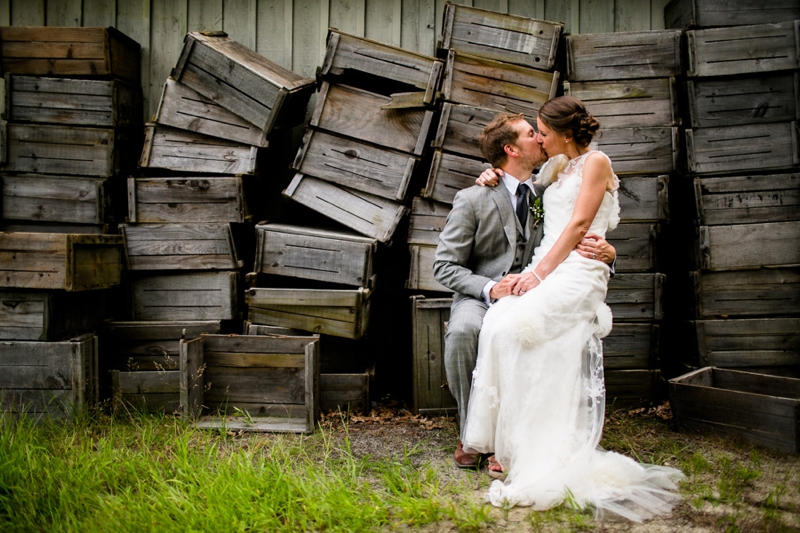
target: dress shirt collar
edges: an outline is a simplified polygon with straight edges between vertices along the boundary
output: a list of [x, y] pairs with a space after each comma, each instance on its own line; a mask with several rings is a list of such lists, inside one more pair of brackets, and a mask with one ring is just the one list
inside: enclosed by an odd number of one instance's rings
[[[504, 176], [502, 178], [504, 184], [507, 189], [512, 196], [513, 197], [516, 193], [517, 187], [520, 182], [518, 179], [507, 172], [504, 172]], [[536, 196], [532, 186], [533, 183], [532, 178], [528, 178], [526, 181], [522, 182], [525, 185], [530, 189], [532, 193]]]

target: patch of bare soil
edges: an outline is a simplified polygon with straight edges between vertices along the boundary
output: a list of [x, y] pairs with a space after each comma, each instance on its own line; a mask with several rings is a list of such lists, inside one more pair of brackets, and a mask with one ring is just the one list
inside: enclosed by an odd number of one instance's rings
[[[592, 531], [613, 533], [674, 532], [800, 532], [800, 457], [789, 455], [715, 436], [674, 431], [669, 405], [654, 408], [614, 411], [607, 415], [602, 446], [645, 462], [672, 466], [681, 469], [687, 476], [680, 489], [683, 499], [670, 515], [658, 517], [641, 524], [610, 516], [596, 518], [589, 512], [579, 512], [566, 509], [538, 513], [525, 508], [506, 510], [491, 508], [490, 515], [494, 522], [483, 530], [516, 532], [527, 531]], [[322, 421], [332, 432], [334, 439], [348, 438], [354, 456], [410, 461], [415, 466], [432, 468], [437, 474], [441, 486], [452, 485], [464, 487], [468, 498], [479, 504], [491, 481], [484, 468], [479, 471], [458, 469], [451, 458], [457, 442], [457, 426], [452, 418], [425, 418], [391, 405], [381, 405], [368, 416], [351, 416], [346, 424], [339, 415], [330, 415]], [[441, 522], [422, 529], [427, 532], [459, 531], [455, 524]]]

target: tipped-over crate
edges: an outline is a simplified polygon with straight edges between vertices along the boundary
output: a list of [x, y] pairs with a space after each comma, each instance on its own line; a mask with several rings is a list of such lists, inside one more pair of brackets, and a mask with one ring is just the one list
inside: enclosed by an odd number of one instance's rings
[[180, 395], [182, 413], [200, 428], [224, 428], [251, 431], [312, 433], [319, 416], [320, 375], [319, 370], [319, 343], [317, 337], [281, 337], [237, 335], [205, 335], [180, 341]]

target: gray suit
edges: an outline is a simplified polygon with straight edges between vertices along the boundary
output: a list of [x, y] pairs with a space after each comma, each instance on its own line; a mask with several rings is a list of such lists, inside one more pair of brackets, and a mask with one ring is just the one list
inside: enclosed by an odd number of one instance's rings
[[[518, 220], [507, 188], [502, 183], [495, 187], [471, 187], [456, 193], [452, 208], [440, 237], [435, 256], [434, 275], [437, 281], [455, 292], [445, 340], [445, 367], [449, 387], [458, 405], [458, 415], [463, 422], [466, 418], [472, 375], [477, 357], [478, 336], [484, 315], [488, 307], [482, 298], [481, 292], [490, 279], [498, 281], [510, 273], [517, 273], [529, 263], [534, 249], [541, 240], [543, 223], [534, 226], [533, 217], [529, 213], [524, 231]], [[534, 183], [534, 193], [540, 197], [544, 189]]]

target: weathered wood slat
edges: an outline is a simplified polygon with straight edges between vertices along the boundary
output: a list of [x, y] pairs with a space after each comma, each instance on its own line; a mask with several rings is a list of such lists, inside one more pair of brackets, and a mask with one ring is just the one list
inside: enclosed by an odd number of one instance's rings
[[336, 184], [298, 173], [283, 194], [294, 200], [367, 236], [375, 238], [383, 243], [390, 240], [401, 218], [408, 212], [408, 207], [370, 194], [336, 185]]
[[680, 42], [681, 32], [676, 30], [656, 30], [652, 31], [585, 34], [566, 36], [567, 68], [566, 78], [571, 81], [609, 80], [674, 77], [682, 74]]
[[111, 196], [116, 189], [106, 178], [57, 177], [44, 175], [28, 174], [15, 176], [5, 175], [0, 177], [2, 184], [2, 215], [5, 220], [59, 222], [83, 224], [101, 224], [114, 221], [113, 201], [120, 199]]
[[453, 291], [442, 285], [435, 280], [433, 272], [433, 265], [435, 257], [436, 245], [410, 244], [411, 264], [408, 279], [406, 283], [406, 289], [452, 293]]
[[81, 334], [94, 329], [103, 320], [105, 307], [105, 291], [87, 291], [72, 293], [60, 291], [37, 292], [0, 290], [0, 339], [7, 340], [59, 341], [69, 336]]
[[8, 120], [16, 122], [50, 123], [65, 125], [77, 125], [101, 127], [124, 127], [141, 125], [142, 113], [142, 98], [141, 89], [135, 86], [117, 81], [70, 79], [23, 76], [8, 76], [7, 92], [8, 105], [7, 114]]
[[320, 377], [320, 409], [324, 412], [336, 411], [367, 414], [370, 410], [369, 387], [369, 373], [346, 374], [322, 373]]
[[477, 139], [485, 127], [494, 117], [499, 112], [494, 110], [471, 106], [454, 104], [446, 102], [442, 105], [442, 110], [436, 135], [431, 144], [435, 148], [439, 148], [445, 151], [477, 158], [483, 158]]
[[257, 162], [257, 147], [166, 126], [147, 124], [143, 149], [138, 165], [143, 168], [159, 168], [196, 173], [245, 174], [255, 174]]
[[666, 5], [664, 13], [664, 20], [667, 28], [704, 28], [781, 22], [800, 18], [800, 6], [793, 0], [771, 0], [767, 3], [754, 3], [748, 0], [673, 0]]
[[668, 173], [678, 170], [678, 156], [679, 150], [678, 127], [663, 127], [661, 128], [615, 128], [603, 130], [602, 136], [597, 141], [597, 148], [607, 154], [611, 158], [613, 170], [618, 174], [655, 174]]
[[431, 105], [435, 100], [443, 65], [440, 60], [397, 47], [329, 29], [326, 53], [320, 72], [321, 76], [346, 74], [349, 70], [386, 78], [415, 87], [423, 91], [422, 102]]
[[604, 372], [606, 392], [606, 404], [619, 408], [623, 408], [650, 403], [658, 400], [658, 383], [661, 379], [659, 370], [631, 369], [632, 370], [612, 369]]
[[447, 3], [444, 10], [441, 49], [453, 49], [458, 52], [544, 70], [548, 70], [554, 67], [558, 42], [564, 24], [533, 19]]
[[796, 20], [777, 23], [686, 31], [689, 55], [688, 76], [717, 76], [755, 73], [796, 69], [800, 66], [800, 42], [798, 38], [800, 21]]
[[442, 203], [452, 204], [455, 194], [460, 190], [475, 185], [476, 178], [490, 165], [480, 160], [435, 150], [428, 178], [425, 188], [419, 196]]
[[800, 266], [800, 221], [783, 222], [700, 227], [699, 255], [701, 259], [701, 268], [707, 270], [734, 270], [772, 266]]
[[271, 61], [224, 35], [205, 35], [191, 31], [185, 38], [183, 51], [172, 73], [173, 78], [244, 119], [250, 122], [268, 134], [276, 127], [296, 125], [304, 119], [302, 113], [314, 89], [314, 80], [303, 77]]
[[127, 80], [139, 86], [141, 77], [140, 58], [140, 45], [135, 41], [114, 28], [44, 27], [7, 26], [0, 29], [0, 45], [2, 49], [2, 71], [10, 74], [112, 77]]
[[181, 339], [179, 344], [180, 396], [181, 413], [184, 420], [196, 420], [202, 413], [205, 387], [204, 380], [204, 336], [189, 340]]
[[246, 192], [249, 188], [249, 181], [246, 176], [224, 177], [199, 177], [163, 178], [128, 178], [128, 221], [142, 223], [163, 223], [194, 222], [199, 223], [248, 222], [252, 217]]
[[121, 224], [120, 231], [125, 236], [127, 268], [131, 270], [208, 270], [213, 269], [226, 270], [234, 270], [242, 266], [238, 259], [230, 224]]
[[538, 114], [538, 110], [544, 102], [555, 96], [559, 79], [559, 72], [547, 72], [492, 60], [457, 53], [451, 49], [448, 56], [442, 87], [443, 97], [448, 102], [492, 109], [508, 113], [522, 113], [533, 120]]
[[627, 176], [620, 179], [619, 197], [621, 222], [654, 222], [667, 220], [669, 216], [668, 185], [669, 176], [646, 177], [634, 176]]
[[609, 280], [606, 302], [610, 307], [616, 320], [627, 321], [631, 320], [646, 321], [658, 320], [663, 317], [662, 303], [663, 295], [663, 286], [666, 276], [662, 273], [639, 274], [626, 273], [616, 275]]
[[800, 173], [790, 174], [754, 175], [712, 178], [695, 178], [694, 185], [697, 204], [697, 216], [701, 225], [753, 224], [758, 223], [800, 220]]
[[130, 132], [105, 128], [95, 128], [70, 126], [8, 124], [7, 159], [4, 169], [9, 171], [50, 174], [109, 177], [128, 172], [134, 168], [139, 139]]
[[265, 131], [187, 86], [177, 82], [172, 78], [168, 78], [164, 86], [159, 106], [154, 119], [155, 123], [173, 127], [249, 145], [265, 148], [269, 145]]
[[62, 289], [69, 291], [76, 291], [109, 288], [120, 283], [122, 266], [123, 238], [117, 235], [84, 235], [41, 233], [0, 233], [0, 286], [10, 288]]
[[694, 272], [691, 276], [695, 289], [695, 302], [694, 316], [698, 318], [733, 317], [751, 317], [775, 315], [780, 316], [790, 316], [800, 314], [800, 269], [790, 268], [719, 272]]
[[659, 355], [660, 335], [660, 326], [656, 324], [639, 324], [615, 323], [609, 335], [603, 339], [603, 364], [605, 369], [648, 369], [653, 367]]
[[[669, 380], [670, 400], [679, 429], [695, 428], [725, 435], [734, 434], [748, 441], [790, 453], [800, 453], [797, 428], [800, 402], [800, 380], [710, 367]], [[702, 374], [706, 383], [700, 384], [693, 374]]]
[[768, 76], [750, 76], [733, 79], [726, 78], [722, 79], [691, 79], [686, 82], [691, 123], [692, 128], [730, 126], [778, 122], [785, 122], [800, 119], [800, 73]]
[[413, 348], [413, 412], [434, 416], [454, 413], [457, 407], [455, 400], [449, 390], [444, 365], [444, 336], [449, 318], [453, 298], [439, 298], [427, 299], [423, 296], [411, 296]]
[[764, 318], [754, 319], [701, 320], [695, 322], [698, 339], [699, 358], [701, 366], [711, 366], [732, 368], [751, 367], [800, 366], [800, 318]]
[[652, 272], [658, 268], [657, 243], [660, 225], [647, 223], [623, 223], [618, 225], [616, 229], [607, 235], [607, 241], [615, 247], [617, 256], [616, 272]]
[[370, 144], [310, 129], [304, 135], [303, 144], [294, 161], [293, 168], [303, 174], [313, 176], [349, 188], [391, 200], [404, 201], [410, 179], [418, 158], [408, 154], [374, 146]]
[[131, 280], [132, 316], [134, 320], [148, 321], [185, 320], [225, 320], [238, 318], [238, 272], [201, 272], [140, 275]]
[[421, 108], [398, 109], [382, 108], [392, 103], [392, 98], [345, 85], [333, 84], [323, 81], [317, 99], [316, 106], [310, 121], [310, 126], [338, 135], [349, 137], [388, 148], [417, 155], [421, 155], [426, 146], [426, 142], [433, 117], [433, 111]]
[[409, 233], [407, 241], [410, 244], [417, 244], [438, 245], [438, 238], [440, 233], [443, 229], [446, 222], [446, 218], [451, 209], [451, 205], [443, 203], [432, 201], [419, 197], [415, 197], [412, 202], [412, 206], [409, 227]]
[[583, 101], [588, 111], [598, 119], [603, 128], [648, 127], [678, 126], [682, 123], [678, 110], [678, 97], [674, 77], [669, 78], [637, 79], [621, 81], [575, 82], [564, 82], [564, 93], [578, 98]]
[[255, 267], [256, 272], [324, 281], [364, 287], [370, 287], [373, 281], [373, 256], [377, 249], [377, 241], [352, 233], [278, 224], [261, 224], [256, 226], [257, 241]]

